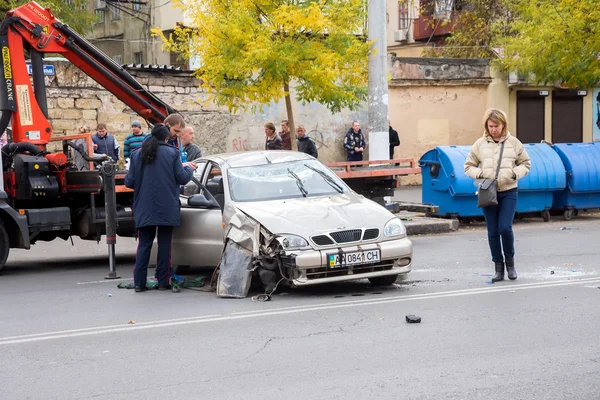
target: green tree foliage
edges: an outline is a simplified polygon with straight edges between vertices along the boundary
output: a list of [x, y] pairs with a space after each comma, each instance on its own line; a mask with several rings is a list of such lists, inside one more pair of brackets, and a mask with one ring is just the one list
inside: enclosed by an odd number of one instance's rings
[[[88, 8], [88, 0], [72, 0], [69, 5], [65, 0], [36, 0], [43, 7], [50, 8], [52, 12], [61, 22], [65, 23], [78, 32], [83, 34], [91, 29], [96, 19], [95, 15]], [[19, 6], [30, 2], [26, 0], [0, 0], [0, 18], [4, 18], [6, 12]]]
[[515, 17], [515, 0], [456, 0], [452, 19], [440, 23], [445, 24], [454, 24], [452, 34], [445, 42], [443, 46], [425, 49], [425, 55], [431, 57], [466, 58], [487, 58], [492, 59], [497, 56], [493, 48], [495, 38], [507, 35], [510, 31], [510, 25]]
[[511, 35], [498, 39], [498, 44], [504, 48], [503, 66], [508, 70], [516, 70], [524, 74], [533, 74], [540, 83], [559, 82], [568, 87], [591, 87], [596, 85], [600, 79], [600, 3], [596, 0], [518, 0], [518, 10], [519, 16], [511, 25]]
[[366, 6], [363, 0], [200, 0], [193, 2], [179, 2], [180, 6], [193, 22], [191, 27], [180, 27], [167, 39], [158, 28], [152, 31], [163, 38], [166, 50], [180, 52], [185, 59], [195, 55], [199, 57], [200, 65], [195, 74], [214, 102], [234, 110], [256, 104], [266, 104], [284, 97], [290, 126], [294, 127], [290, 95], [290, 83], [294, 84], [297, 100], [303, 103], [315, 101], [325, 105], [334, 113], [345, 107], [354, 108], [367, 97], [367, 61], [369, 44], [363, 36]]

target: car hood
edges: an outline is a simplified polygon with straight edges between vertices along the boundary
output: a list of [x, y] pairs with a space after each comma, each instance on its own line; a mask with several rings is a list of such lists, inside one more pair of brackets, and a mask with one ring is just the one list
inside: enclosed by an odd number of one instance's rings
[[393, 218], [392, 214], [385, 208], [361, 196], [350, 194], [341, 195], [256, 202], [240, 203], [235, 203], [235, 207], [256, 220], [273, 234], [292, 234], [299, 235], [307, 239], [314, 235], [349, 229], [374, 228], [383, 229], [386, 222]]

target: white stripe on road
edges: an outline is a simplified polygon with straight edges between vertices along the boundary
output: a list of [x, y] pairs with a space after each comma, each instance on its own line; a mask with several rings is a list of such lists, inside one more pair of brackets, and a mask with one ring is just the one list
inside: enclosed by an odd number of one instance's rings
[[304, 312], [394, 303], [410, 301], [464, 296], [530, 289], [545, 288], [596, 283], [600, 283], [600, 277], [572, 280], [548, 282], [540, 282], [528, 284], [508, 285], [497, 287], [468, 289], [424, 294], [368, 299], [340, 302], [334, 302], [301, 306], [227, 314], [221, 314], [174, 319], [154, 321], [129, 325], [114, 325], [43, 333], [6, 337], [0, 338], [0, 345], [16, 344], [66, 338], [70, 338], [109, 333], [140, 330], [194, 324], [255, 318], [299, 313]]

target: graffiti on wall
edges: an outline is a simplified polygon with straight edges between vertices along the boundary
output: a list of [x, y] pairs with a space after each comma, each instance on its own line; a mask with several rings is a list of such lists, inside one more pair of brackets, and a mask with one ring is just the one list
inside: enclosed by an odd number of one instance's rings
[[247, 145], [247, 139], [241, 138], [243, 137], [239, 137], [237, 138], [233, 138], [232, 141], [232, 150], [235, 151], [249, 151], [250, 149]]
[[593, 133], [592, 137], [594, 142], [600, 142], [600, 88], [595, 88], [593, 91], [593, 110], [592, 114], [593, 118], [592, 117], [593, 123]]

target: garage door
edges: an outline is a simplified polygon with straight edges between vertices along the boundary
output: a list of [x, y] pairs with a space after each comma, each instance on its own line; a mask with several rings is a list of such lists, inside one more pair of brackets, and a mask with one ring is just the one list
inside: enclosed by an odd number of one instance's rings
[[552, 94], [553, 101], [552, 106], [552, 142], [557, 143], [562, 143], [583, 142], [583, 97], [578, 95], [578, 91], [569, 91], [555, 90]]
[[526, 90], [517, 92], [517, 128], [516, 135], [522, 143], [540, 143], [544, 138], [545, 101], [545, 96], [540, 96], [539, 91]]

